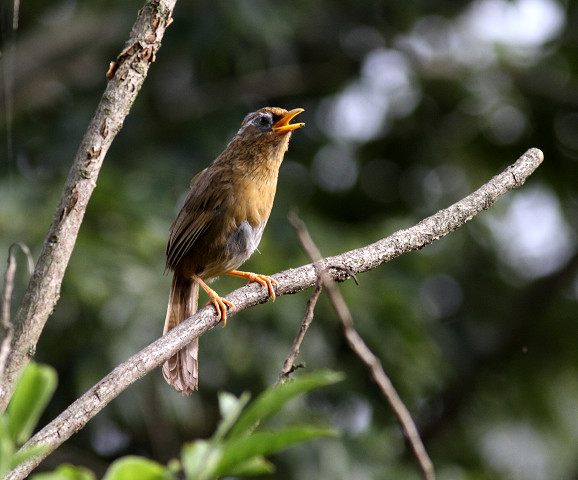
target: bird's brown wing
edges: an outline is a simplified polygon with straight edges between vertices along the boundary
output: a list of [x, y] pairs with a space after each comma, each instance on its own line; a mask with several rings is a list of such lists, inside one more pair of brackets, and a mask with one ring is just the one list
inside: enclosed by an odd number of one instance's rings
[[170, 234], [166, 251], [167, 259], [166, 268], [174, 269], [186, 254], [193, 248], [195, 243], [212, 225], [220, 217], [219, 213], [223, 207], [224, 196], [215, 196], [216, 189], [214, 187], [215, 179], [206, 168], [193, 179], [191, 189], [179, 214], [170, 229]]
[[167, 268], [174, 268], [188, 251], [192, 248], [196, 240], [209, 228], [212, 215], [208, 212], [200, 212], [194, 217], [188, 215], [185, 221], [181, 221], [178, 225], [173, 224], [166, 252], [167, 256]]

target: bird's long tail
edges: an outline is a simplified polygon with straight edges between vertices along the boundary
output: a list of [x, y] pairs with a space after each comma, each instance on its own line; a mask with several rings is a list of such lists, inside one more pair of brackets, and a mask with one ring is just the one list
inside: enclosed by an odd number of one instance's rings
[[[196, 337], [193, 341], [164, 363], [162, 370], [165, 380], [183, 395], [188, 395], [198, 388], [198, 341]], [[199, 288], [198, 283], [181, 275], [175, 273], [173, 277], [165, 322], [163, 335], [189, 317], [197, 311]]]

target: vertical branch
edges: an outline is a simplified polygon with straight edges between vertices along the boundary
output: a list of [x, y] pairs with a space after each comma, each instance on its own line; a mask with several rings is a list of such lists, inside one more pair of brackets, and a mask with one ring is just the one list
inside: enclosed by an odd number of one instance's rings
[[48, 318], [54, 309], [60, 294], [61, 283], [77, 237], [90, 197], [96, 186], [96, 181], [105, 156], [116, 135], [121, 129], [124, 121], [147, 75], [149, 67], [154, 60], [166, 28], [169, 24], [176, 0], [148, 0], [139, 12], [128, 41], [116, 62], [112, 63], [107, 75], [109, 81], [101, 100], [82, 140], [67, 179], [35, 269], [16, 317], [12, 347], [4, 369], [0, 374], [0, 412], [4, 411], [12, 394], [18, 373], [28, 362], [35, 350], [39, 337]]
[[343, 297], [327, 272], [321, 265], [322, 255], [310, 236], [304, 224], [296, 215], [292, 215], [290, 221], [296, 229], [300, 240], [305, 251], [312, 261], [316, 263], [316, 269], [322, 284], [326, 288], [332, 303], [343, 325], [345, 337], [350, 347], [359, 358], [368, 366], [375, 381], [390, 405], [402, 427], [408, 439], [421, 468], [424, 480], [435, 480], [434, 467], [423, 444], [416, 426], [407, 408], [397, 393], [391, 381], [383, 369], [380, 359], [371, 351], [354, 327], [351, 313]]
[[26, 256], [28, 261], [28, 271], [30, 276], [33, 273], [34, 265], [29, 248], [25, 244], [19, 243], [15, 243], [10, 246], [8, 253], [8, 265], [5, 273], [3, 285], [0, 317], [1, 315], [2, 341], [0, 344], [0, 372], [4, 371], [5, 365], [11, 350], [11, 346], [14, 330], [11, 320], [11, 305], [14, 281], [17, 265], [12, 249], [16, 246], [20, 247]]

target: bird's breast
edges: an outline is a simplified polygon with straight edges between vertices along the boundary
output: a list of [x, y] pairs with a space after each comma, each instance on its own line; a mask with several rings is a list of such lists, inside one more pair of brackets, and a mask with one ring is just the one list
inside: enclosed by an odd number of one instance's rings
[[276, 187], [276, 178], [270, 181], [255, 182], [254, 178], [247, 181], [238, 181], [235, 190], [234, 198], [231, 207], [229, 218], [235, 220], [231, 223], [225, 246], [227, 257], [231, 258], [231, 263], [237, 265], [231, 268], [236, 268], [251, 256], [258, 246], [272, 209]]
[[262, 224], [266, 223], [271, 212], [276, 191], [277, 181], [277, 176], [265, 176], [258, 178], [254, 175], [245, 175], [247, 176], [237, 178], [235, 184], [231, 190], [230, 209], [238, 227], [245, 220], [255, 228]]
[[233, 265], [231, 269], [235, 269], [247, 260], [257, 248], [260, 242], [266, 222], [256, 226], [252, 226], [249, 222], [245, 220], [232, 235], [230, 235], [227, 242], [226, 249]]

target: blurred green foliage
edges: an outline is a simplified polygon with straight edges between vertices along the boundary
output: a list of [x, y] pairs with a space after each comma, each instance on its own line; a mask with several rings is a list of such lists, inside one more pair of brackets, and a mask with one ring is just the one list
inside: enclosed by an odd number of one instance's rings
[[[170, 280], [163, 275], [166, 235], [191, 178], [220, 153], [246, 113], [266, 105], [304, 108], [305, 128], [296, 132], [281, 170], [277, 199], [259, 250], [245, 265], [248, 270], [271, 273], [306, 263], [286, 215], [297, 208], [324, 254], [333, 255], [374, 241], [462, 198], [533, 146], [545, 151], [545, 162], [526, 185], [436, 244], [398, 259], [340, 287], [354, 315], [357, 328], [378, 356], [413, 414], [441, 479], [531, 479], [572, 478], [578, 474], [576, 404], [578, 400], [577, 298], [578, 138], [578, 10], [574, 2], [547, 0], [407, 1], [403, 2], [336, 0], [269, 2], [265, 0], [179, 1], [155, 64], [104, 165], [67, 272], [60, 301], [38, 345], [36, 358], [57, 368], [61, 383], [40, 423], [51, 419], [117, 364], [161, 334]], [[103, 90], [108, 65], [122, 49], [141, 1], [38, 0], [20, 3], [19, 30], [10, 31], [9, 8], [3, 8], [2, 89], [0, 175], [0, 253], [15, 241], [24, 241], [38, 254], [73, 156]], [[181, 443], [210, 436], [218, 423], [217, 391], [260, 392], [275, 381], [297, 331], [309, 294], [283, 297], [238, 315], [225, 329], [216, 329], [201, 338], [199, 393], [182, 399], [155, 372], [132, 386], [43, 464], [48, 471], [64, 461], [88, 467], [100, 476], [114, 459], [131, 453], [164, 463], [179, 455]], [[391, 412], [362, 365], [347, 348], [330, 304], [322, 297], [298, 359], [312, 369], [329, 368], [345, 372], [346, 380], [290, 407], [296, 419], [326, 417], [344, 436], [295, 447], [275, 457], [278, 479], [419, 478]], [[240, 286], [238, 281], [222, 278], [212, 285], [222, 294]], [[14, 302], [16, 306], [28, 279], [21, 267]]]
[[[219, 405], [222, 418], [211, 438], [185, 444], [182, 449], [182, 461], [172, 460], [167, 467], [147, 458], [136, 456], [125, 456], [113, 462], [104, 475], [103, 480], [174, 480], [181, 477], [190, 480], [208, 480], [234, 476], [256, 476], [274, 472], [275, 468], [265, 457], [293, 445], [320, 437], [337, 435], [334, 429], [316, 426], [312, 424], [288, 426], [271, 430], [262, 428], [264, 424], [283, 409], [287, 402], [298, 396], [320, 387], [336, 383], [344, 378], [341, 374], [329, 371], [319, 371], [279, 385], [270, 386], [249, 406], [250, 393], [246, 392], [239, 398], [224, 392], [219, 394]], [[36, 446], [21, 448], [30, 437], [42, 412], [56, 388], [57, 376], [53, 367], [32, 362], [24, 370], [6, 412], [0, 415], [0, 475], [4, 476], [7, 472], [35, 455], [41, 454], [48, 447]], [[52, 472], [32, 474], [31, 480], [94, 480], [96, 475], [84, 468], [62, 463]]]

